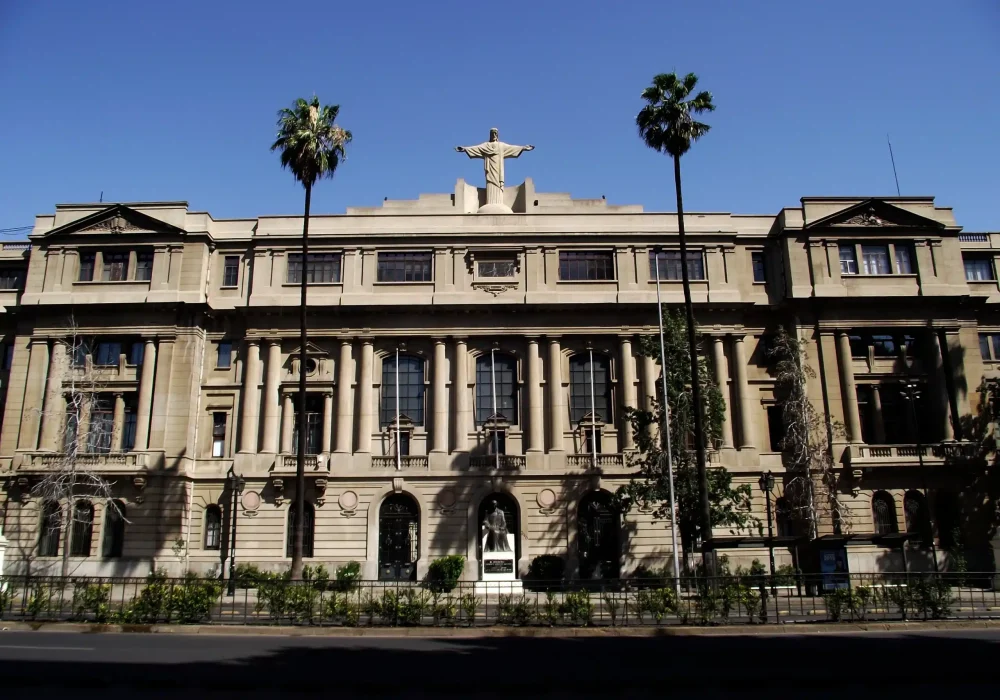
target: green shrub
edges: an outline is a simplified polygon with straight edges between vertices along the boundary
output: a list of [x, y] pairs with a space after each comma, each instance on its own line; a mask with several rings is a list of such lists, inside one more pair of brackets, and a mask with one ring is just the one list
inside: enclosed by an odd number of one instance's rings
[[250, 589], [257, 588], [261, 582], [268, 580], [275, 575], [261, 571], [257, 565], [249, 563], [241, 563], [236, 566], [234, 576], [237, 588], [246, 589]]
[[792, 586], [796, 584], [796, 571], [793, 565], [785, 564], [778, 567], [775, 572], [774, 583], [777, 586]]
[[665, 587], [638, 591], [634, 600], [633, 606], [641, 622], [644, 615], [649, 615], [658, 625], [662, 620], [667, 613], [675, 614], [678, 612], [678, 602], [677, 595], [674, 589]]
[[543, 590], [551, 588], [557, 589], [561, 587], [565, 572], [565, 561], [557, 555], [541, 555], [534, 558], [530, 563], [525, 580], [531, 590]]
[[850, 611], [855, 604], [853, 600], [853, 592], [847, 588], [839, 588], [823, 596], [826, 607], [827, 613], [831, 621], [836, 622], [842, 621], [845, 613]]
[[0, 577], [0, 618], [1, 620], [10, 607], [14, 598], [14, 586], [10, 583], [1, 579]]
[[182, 623], [198, 623], [210, 618], [212, 609], [222, 593], [222, 585], [218, 581], [207, 579], [199, 579], [195, 574], [188, 572], [182, 584], [173, 588], [170, 593], [169, 607], [177, 616], [178, 621]]
[[533, 617], [531, 607], [527, 599], [524, 595], [516, 596], [512, 594], [500, 594], [498, 598], [497, 613], [497, 623], [502, 625], [523, 626], [529, 624]]
[[311, 623], [318, 612], [318, 601], [320, 593], [314, 586], [307, 582], [298, 583], [290, 582], [283, 584], [285, 588], [284, 610], [290, 620], [299, 623]]
[[914, 608], [926, 618], [941, 619], [951, 614], [951, 606], [956, 602], [951, 593], [951, 588], [948, 582], [936, 577], [923, 577], [910, 584], [913, 590]]
[[432, 561], [428, 567], [427, 580], [428, 588], [435, 592], [450, 592], [456, 587], [464, 569], [465, 558], [460, 555], [449, 555]]
[[429, 610], [430, 595], [425, 591], [409, 588], [403, 591], [398, 597], [398, 619], [403, 625], [412, 626], [416, 626], [420, 624], [425, 614]]
[[592, 624], [593, 608], [593, 604], [587, 591], [574, 591], [565, 594], [564, 598], [558, 609], [561, 619], [568, 619], [571, 623], [586, 626]]
[[137, 597], [131, 601], [131, 617], [133, 622], [154, 623], [161, 621], [169, 621], [171, 612], [170, 601], [170, 586], [165, 571], [161, 569], [150, 573], [147, 577], [145, 585]]
[[460, 600], [460, 606], [462, 610], [464, 618], [470, 627], [474, 624], [479, 608], [482, 604], [483, 600], [470, 593], [462, 596]]
[[110, 619], [111, 615], [110, 601], [111, 591], [111, 584], [84, 584], [74, 588], [72, 607], [74, 615], [77, 619], [86, 619], [88, 614], [93, 614], [95, 622], [104, 623]]
[[537, 616], [540, 622], [551, 627], [555, 625], [559, 620], [559, 603], [556, 597], [556, 593], [550, 590], [546, 592], [546, 599], [542, 606], [542, 610], [538, 612]]
[[309, 583], [314, 590], [321, 592], [327, 590], [329, 586], [330, 574], [324, 565], [321, 564], [315, 567], [306, 564], [303, 568], [303, 581]]
[[458, 605], [451, 595], [447, 595], [443, 600], [440, 593], [434, 592], [431, 604], [431, 613], [435, 625], [441, 624], [450, 625], [454, 624], [457, 615]]
[[49, 609], [51, 600], [53, 593], [49, 587], [41, 584], [35, 584], [29, 597], [25, 609], [27, 614], [33, 619], [37, 617], [42, 612]]
[[606, 592], [602, 594], [603, 606], [610, 616], [612, 626], [617, 626], [618, 612], [622, 605], [622, 602], [616, 594], [612, 592]]
[[256, 613], [266, 610], [272, 620], [277, 620], [286, 616], [288, 610], [290, 582], [290, 570], [278, 575], [270, 574], [260, 579], [257, 584], [257, 602], [255, 606]]
[[362, 575], [361, 566], [359, 562], [355, 561], [351, 561], [343, 566], [337, 568], [336, 573], [336, 580], [334, 584], [336, 590], [343, 592], [354, 590], [357, 588]]

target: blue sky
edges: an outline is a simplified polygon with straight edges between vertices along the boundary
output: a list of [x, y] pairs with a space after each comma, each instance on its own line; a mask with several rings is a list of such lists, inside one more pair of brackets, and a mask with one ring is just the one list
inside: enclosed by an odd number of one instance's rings
[[61, 201], [117, 201], [182, 199], [218, 218], [301, 212], [302, 192], [271, 152], [276, 110], [302, 95], [341, 105], [341, 124], [355, 133], [346, 163], [314, 192], [314, 212], [335, 213], [392, 198], [415, 198], [420, 192], [451, 192], [459, 176], [481, 185], [481, 164], [454, 152], [454, 145], [480, 143], [496, 125], [504, 141], [537, 146], [507, 167], [508, 184], [533, 176], [537, 188], [673, 211], [670, 162], [642, 146], [633, 126], [641, 91], [658, 71], [696, 72], [717, 101], [711, 131], [683, 161], [687, 210], [774, 213], [805, 195], [895, 194], [885, 135], [891, 133], [902, 194], [935, 195], [968, 230], [1000, 230], [1000, 4], [996, 0], [824, 2], [555, 1], [306, 3], [244, 2], [60, 2], [0, 0], [0, 187], [0, 228], [26, 225]]

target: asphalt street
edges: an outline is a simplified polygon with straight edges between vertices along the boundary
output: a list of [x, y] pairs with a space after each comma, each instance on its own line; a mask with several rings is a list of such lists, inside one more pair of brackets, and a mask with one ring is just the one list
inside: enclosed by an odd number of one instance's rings
[[72, 689], [74, 698], [176, 698], [351, 697], [570, 698], [693, 695], [700, 697], [799, 697], [835, 698], [955, 696], [959, 693], [994, 693], [1000, 674], [1000, 630], [982, 630], [829, 634], [624, 638], [354, 638], [145, 634], [88, 634], [61, 632], [0, 632], [0, 699], [60, 697]]

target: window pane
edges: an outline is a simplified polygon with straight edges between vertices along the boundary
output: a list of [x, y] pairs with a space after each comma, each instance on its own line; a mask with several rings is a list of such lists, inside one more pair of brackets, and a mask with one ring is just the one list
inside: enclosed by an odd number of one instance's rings
[[204, 548], [210, 550], [217, 550], [221, 548], [221, 527], [222, 523], [221, 510], [218, 506], [213, 506], [206, 508], [205, 523], [205, 527]]
[[106, 453], [110, 452], [111, 442], [113, 427], [113, 412], [105, 410], [92, 410], [87, 438], [88, 444], [88, 452], [95, 453]]
[[74, 507], [74, 511], [71, 535], [71, 556], [89, 556], [91, 552], [93, 529], [93, 522], [94, 510], [91, 504], [83, 502], [77, 502]]
[[874, 355], [877, 357], [891, 357], [897, 355], [897, 348], [895, 340], [892, 335], [873, 335], [872, 338], [874, 349]]
[[491, 422], [494, 412], [493, 408], [492, 387], [495, 382], [496, 388], [496, 411], [499, 421], [506, 421], [511, 424], [517, 424], [517, 404], [516, 359], [494, 352], [494, 371], [491, 377], [491, 358], [489, 354], [485, 354], [476, 359], [476, 423], [480, 425]]
[[[581, 354], [570, 358], [570, 402], [571, 420], [578, 423], [591, 414], [592, 407], [591, 386], [591, 366], [589, 354]], [[593, 408], [596, 420], [610, 424], [610, 391], [609, 362], [607, 357], [594, 353], [593, 358]]]
[[23, 288], [24, 270], [13, 268], [0, 269], [0, 289], [9, 290], [17, 290]]
[[103, 557], [113, 558], [122, 557], [125, 531], [125, 505], [120, 501], [115, 501], [107, 505], [105, 518], [103, 544]]
[[986, 334], [979, 334], [979, 343], [982, 360], [991, 360], [990, 347], [990, 336]]
[[753, 252], [751, 255], [752, 259], [753, 275], [754, 282], [766, 282], [766, 274], [764, 254], [761, 250], [761, 252]]
[[[304, 505], [304, 512], [305, 516], [303, 526], [303, 556], [311, 558], [313, 556], [314, 544], [314, 529], [315, 515], [313, 507], [311, 503], [307, 502]], [[288, 535], [286, 545], [286, 556], [291, 557], [294, 544], [295, 531], [296, 526], [297, 509], [294, 504], [289, 508], [288, 519]]]
[[379, 253], [377, 265], [377, 282], [432, 282], [432, 254], [428, 252], [401, 252], [399, 253]]
[[221, 341], [218, 343], [217, 354], [217, 368], [225, 368], [227, 369], [231, 367], [232, 351], [232, 345], [231, 341]]
[[608, 280], [615, 280], [613, 252], [607, 251], [564, 251], [559, 253], [559, 279], [563, 281]]
[[131, 344], [128, 359], [128, 364], [138, 366], [143, 363], [144, 357], [145, 341], [136, 341]]
[[224, 259], [223, 286], [230, 287], [234, 287], [238, 285], [239, 260], [239, 256], [226, 256]]
[[96, 356], [94, 361], [96, 365], [105, 366], [117, 366], [120, 361], [120, 356], [122, 352], [122, 343], [113, 341], [104, 341], [98, 343]]
[[122, 451], [131, 451], [135, 445], [137, 421], [137, 413], [130, 407], [126, 407], [124, 418], [122, 437]]
[[995, 278], [994, 273], [993, 262], [991, 258], [979, 256], [965, 255], [964, 260], [966, 279], [970, 281], [989, 281]]
[[1000, 334], [991, 334], [993, 354], [994, 359], [1000, 359]]
[[865, 275], [886, 275], [891, 273], [889, 265], [888, 249], [887, 246], [875, 245], [862, 245], [862, 252]]
[[895, 510], [895, 506], [893, 498], [888, 494], [884, 492], [879, 492], [873, 497], [872, 504], [874, 527], [875, 533], [880, 535], [893, 534], [898, 533], [898, 528]]
[[129, 259], [129, 252], [104, 252], [102, 256], [103, 260], [103, 281], [122, 281], [127, 278], [127, 274]]
[[61, 510], [59, 504], [55, 502], [47, 502], [44, 506], [40, 526], [41, 531], [38, 548], [39, 555], [53, 557], [58, 555], [60, 537], [61, 533]]
[[867, 357], [870, 338], [858, 335], [850, 335], [849, 339], [852, 357]]
[[842, 275], [854, 275], [858, 274], [854, 245], [842, 244], [839, 248], [840, 263]]
[[478, 261], [478, 276], [482, 278], [511, 278], [515, 276], [515, 262], [508, 260], [504, 261]]
[[[655, 280], [658, 272], [659, 280], [683, 280], [683, 274], [680, 251], [650, 251], [650, 277]], [[704, 280], [704, 264], [702, 252], [689, 250], [687, 254], [689, 280]]]
[[910, 246], [905, 244], [895, 244], [896, 274], [913, 274], [912, 259]]
[[291, 253], [287, 255], [287, 264], [286, 283], [300, 283], [302, 279], [302, 255]]
[[79, 257], [79, 272], [78, 281], [93, 281], [95, 262], [95, 253], [81, 253]]
[[135, 279], [138, 281], [147, 281], [151, 280], [151, 276], [153, 259], [153, 253], [146, 251], [136, 253], [136, 274]]
[[[407, 418], [415, 425], [423, 425], [424, 399], [424, 364], [420, 358], [407, 355], [399, 355], [399, 411], [401, 416]], [[381, 421], [382, 426], [394, 424], [396, 419], [396, 358], [394, 354], [386, 357], [383, 361], [382, 384]]]
[[772, 405], [767, 407], [767, 414], [769, 437], [770, 450], [773, 452], [781, 452], [782, 449], [781, 444], [785, 436], [785, 428], [782, 405]]

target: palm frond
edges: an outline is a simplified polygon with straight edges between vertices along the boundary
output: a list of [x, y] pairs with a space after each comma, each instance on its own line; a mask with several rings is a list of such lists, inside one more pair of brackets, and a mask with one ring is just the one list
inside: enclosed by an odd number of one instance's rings
[[710, 126], [693, 119], [692, 115], [714, 110], [711, 93], [705, 91], [699, 92], [693, 99], [688, 99], [699, 79], [691, 72], [681, 80], [674, 72], [654, 75], [652, 84], [643, 91], [641, 97], [647, 103], [636, 116], [636, 123], [640, 136], [651, 149], [677, 157], [690, 150], [691, 144], [710, 130]]
[[325, 177], [332, 178], [339, 165], [346, 157], [345, 147], [352, 139], [352, 134], [335, 123], [339, 113], [339, 105], [321, 105], [318, 98], [314, 96], [311, 100], [297, 99], [290, 108], [284, 108], [278, 112], [277, 135], [270, 149], [280, 151], [280, 160], [282, 167], [291, 170], [296, 179], [306, 186], [312, 186], [319, 179]]

